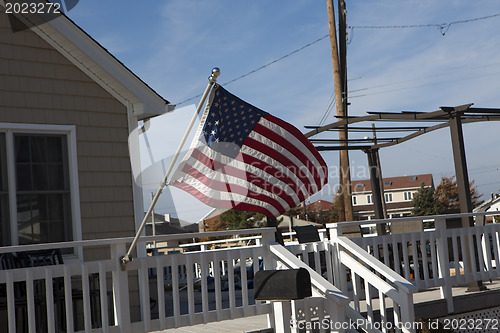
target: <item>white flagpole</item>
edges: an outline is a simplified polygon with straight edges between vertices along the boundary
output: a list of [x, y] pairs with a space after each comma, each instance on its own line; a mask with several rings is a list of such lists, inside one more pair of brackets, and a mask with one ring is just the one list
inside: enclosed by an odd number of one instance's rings
[[131, 254], [137, 244], [139, 238], [147, 222], [148, 218], [153, 210], [164, 188], [172, 170], [176, 162], [193, 126], [201, 110], [212, 87], [216, 82], [217, 78], [220, 74], [220, 69], [216, 67], [212, 69], [212, 74], [208, 79], [209, 81], [195, 112], [181, 141], [166, 172], [154, 197], [153, 198], [149, 208], [145, 215], [139, 228], [126, 254], [120, 260], [122, 270], [125, 270], [126, 265], [131, 261]]

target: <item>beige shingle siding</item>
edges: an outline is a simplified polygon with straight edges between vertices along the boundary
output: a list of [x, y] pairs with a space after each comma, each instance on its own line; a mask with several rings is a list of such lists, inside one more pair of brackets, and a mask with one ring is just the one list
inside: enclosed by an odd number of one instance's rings
[[8, 20], [2, 9], [0, 16], [0, 122], [70, 125], [76, 125], [82, 228], [83, 239], [130, 236], [134, 234], [132, 179], [128, 150], [128, 124], [126, 108], [80, 70], [34, 33], [28, 30], [12, 34]]

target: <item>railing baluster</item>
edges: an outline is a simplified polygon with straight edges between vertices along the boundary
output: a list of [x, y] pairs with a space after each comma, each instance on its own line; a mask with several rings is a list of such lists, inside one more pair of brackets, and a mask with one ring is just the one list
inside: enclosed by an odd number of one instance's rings
[[[256, 275], [260, 268], [260, 261], [259, 256], [257, 252], [254, 252], [253, 259], [253, 275], [255, 280], [255, 275]], [[261, 308], [262, 306], [261, 301], [255, 300], [255, 304], [257, 313], [260, 314]], [[255, 284], [253, 284], [253, 290], [255, 294]]]
[[242, 302], [243, 313], [246, 317], [248, 314], [248, 282], [247, 278], [246, 261], [247, 257], [245, 249], [241, 252], [240, 263], [241, 284]]
[[7, 299], [8, 321], [8, 325], [9, 333], [14, 333], [16, 332], [16, 328], [15, 305], [15, 295], [14, 288], [13, 275], [11, 271], [7, 271], [6, 274], [6, 291]]
[[193, 286], [194, 280], [193, 271], [194, 267], [193, 262], [193, 255], [188, 254], [187, 256], [186, 254], [186, 270], [187, 280], [188, 300], [188, 304], [189, 324], [191, 325], [195, 324], [194, 319], [195, 321], [195, 307], [194, 288], [194, 284]]
[[141, 305], [142, 319], [144, 327], [145, 332], [149, 332], [151, 324], [150, 305], [149, 280], [148, 275], [147, 258], [139, 258], [140, 262], [139, 269], [139, 280], [141, 291], [140, 293], [141, 297]]
[[[179, 255], [175, 254], [169, 255], [170, 261], [170, 266], [169, 266], [171, 274], [172, 298], [173, 306], [174, 326], [176, 327], [180, 326], [180, 318], [181, 314], [180, 305], [180, 274], [178, 260]], [[180, 266], [185, 268], [184, 272], [188, 270], [187, 261], [185, 266]]]
[[89, 284], [88, 267], [88, 263], [82, 263], [82, 271], [81, 275], [82, 283], [82, 297], [83, 301], [84, 319], [84, 326], [86, 332], [90, 332], [92, 328], [91, 320], [90, 301], [90, 291]]
[[355, 274], [354, 271], [351, 275], [351, 277], [353, 285], [353, 293], [354, 303], [354, 307], [357, 312], [360, 312], [360, 295], [362, 291], [361, 286], [361, 280], [358, 274]]
[[212, 257], [213, 263], [213, 268], [215, 291], [216, 313], [216, 317], [218, 321], [223, 319], [222, 318], [222, 295], [221, 288], [222, 290], [221, 281], [221, 274], [220, 270], [221, 264], [221, 260], [219, 257], [217, 252], [214, 252]]
[[315, 269], [318, 274], [322, 275], [321, 269], [322, 271], [321, 265], [320, 254], [320, 250], [318, 246], [318, 243], [313, 243], [313, 249], [314, 259]]
[[400, 259], [399, 252], [400, 234], [395, 234], [397, 235], [392, 235], [393, 239], [392, 243], [393, 251], [393, 257], [394, 265], [393, 270], [395, 270], [397, 274], [404, 275], [401, 271]]
[[480, 273], [478, 270], [479, 264], [476, 259], [475, 250], [475, 244], [473, 238], [473, 234], [472, 230], [466, 230], [470, 232], [466, 234], [466, 238], [467, 244], [466, 250], [467, 249], [471, 264], [470, 266], [472, 270], [472, 275], [473, 281], [476, 281], [480, 279]]
[[[379, 290], [379, 302], [380, 320], [383, 323], [387, 323], [388, 321], [387, 313], [385, 295], [381, 292], [383, 291]], [[382, 330], [383, 332], [387, 332], [387, 325], [383, 324], [385, 325], [382, 325]]]
[[[490, 235], [489, 228], [484, 227], [483, 230], [483, 235], [482, 235], [484, 242], [484, 248], [482, 248], [484, 252], [486, 257], [485, 262], [486, 260], [486, 267], [487, 273], [488, 278], [493, 278], [494, 274], [493, 275], [492, 260], [492, 256], [491, 252], [492, 246], [490, 239]], [[480, 243], [482, 244], [482, 240]]]
[[474, 227], [475, 240], [477, 240], [473, 244], [475, 248], [475, 251], [477, 251], [477, 260], [478, 262], [476, 268], [478, 266], [480, 279], [488, 279], [489, 275], [485, 268], [486, 263], [485, 262], [485, 257], [483, 253], [482, 242], [482, 236], [484, 233], [484, 227], [476, 227], [475, 229]]
[[208, 303], [208, 279], [210, 266], [210, 262], [208, 259], [204, 260], [205, 259], [203, 255], [199, 254], [198, 256], [201, 268], [201, 289], [202, 303], [203, 323], [208, 323], [208, 310], [209, 312]]
[[52, 277], [52, 270], [47, 266], [44, 268], [45, 272], [45, 287], [46, 301], [46, 305], [47, 327], [49, 333], [55, 331], [54, 305], [54, 289]]
[[236, 304], [235, 301], [236, 301], [235, 294], [234, 271], [234, 259], [231, 252], [229, 250], [227, 253], [227, 269], [228, 279], [229, 297], [229, 301], [230, 317], [234, 319], [235, 313]]
[[425, 235], [426, 234], [423, 234], [420, 243], [420, 247], [422, 258], [423, 277], [423, 281], [426, 288], [428, 288], [431, 286], [430, 283], [429, 279], [430, 279], [429, 273], [427, 253], [427, 241]]
[[[460, 258], [462, 255], [463, 251], [461, 245], [459, 253], [459, 246], [458, 244], [459, 236], [457, 229], [451, 229], [452, 238], [453, 256], [455, 266], [455, 270], [456, 282], [457, 283], [462, 280], [465, 281], [467, 280], [466, 275], [465, 267], [465, 262], [462, 256], [462, 265], [460, 264]], [[464, 266], [464, 271], [464, 275], [462, 275], [460, 270], [461, 266], [463, 266]], [[460, 237], [461, 241], [462, 237]], [[446, 245], [448, 244], [447, 242]]]
[[495, 267], [494, 274], [497, 278], [498, 277], [500, 273], [500, 267], [499, 248], [500, 244], [499, 239], [499, 234], [497, 230], [493, 230], [492, 235], [492, 240], [494, 253], [495, 261]]
[[330, 283], [334, 284], [333, 262], [332, 254], [333, 244], [329, 243], [325, 243], [325, 257], [327, 273], [327, 279]]
[[367, 317], [368, 321], [373, 323], [374, 321], [373, 310], [372, 291], [371, 286], [366, 278], [365, 280], [364, 278], [365, 288], [365, 302], [367, 309]]
[[[393, 309], [394, 323], [396, 324], [401, 322], [401, 308], [397, 302], [393, 301]], [[401, 332], [401, 330], [398, 325], [396, 325], [395, 330], [395, 332]]]
[[70, 268], [66, 265], [64, 268], [64, 284], [65, 302], [66, 324], [66, 331], [72, 333], [74, 330], [73, 308], [72, 299], [72, 288]]
[[109, 328], [109, 323], [108, 310], [109, 306], [107, 296], [107, 284], [106, 273], [103, 261], [100, 261], [98, 265], [99, 271], [99, 291], [100, 295], [101, 313], [101, 319], [102, 329], [103, 333], [107, 333], [109, 331], [108, 326]]
[[[437, 246], [436, 233], [432, 233], [430, 237], [429, 241], [431, 256], [431, 260], [432, 276], [434, 284], [434, 286], [437, 286], [438, 284], [439, 273], [438, 272], [438, 263], [436, 249]], [[447, 247], [447, 242], [446, 245]]]
[[382, 243], [383, 254], [384, 260], [384, 264], [388, 267], [390, 267], [389, 249], [388, 248], [388, 236], [383, 236]]
[[411, 233], [411, 239], [413, 266], [414, 277], [416, 286], [420, 289], [422, 288], [422, 285], [420, 277], [420, 268], [418, 256], [418, 246], [416, 238], [415, 233]]
[[407, 280], [411, 280], [410, 271], [409, 257], [408, 248], [408, 241], [407, 236], [408, 235], [404, 234], [402, 236], [402, 247], [404, 266], [404, 276]]
[[36, 327], [35, 316], [36, 316], [35, 309], [35, 300], [33, 286], [33, 275], [32, 268], [28, 268], [27, 270], [26, 268], [26, 280], [27, 302], [28, 324], [29, 333], [34, 332], [35, 332]]
[[438, 271], [436, 271], [436, 275], [439, 274], [439, 277], [443, 280], [440, 286], [440, 292], [441, 298], [446, 299], [448, 313], [453, 313], [453, 302], [451, 285], [452, 285], [451, 281], [449, 263], [449, 259], [448, 236], [449, 232], [446, 228], [446, 219], [436, 219], [435, 222], [436, 230], [438, 234], [438, 238], [436, 240], [436, 246], [438, 250]]
[[308, 265], [308, 266], [312, 267], [311, 263], [309, 259], [308, 251], [307, 250], [307, 244], [301, 244], [299, 245], [301, 250], [302, 261]]

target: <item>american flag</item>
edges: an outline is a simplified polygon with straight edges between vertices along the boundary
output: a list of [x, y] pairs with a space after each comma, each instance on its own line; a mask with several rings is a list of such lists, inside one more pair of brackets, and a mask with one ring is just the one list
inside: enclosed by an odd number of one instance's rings
[[305, 136], [295, 127], [249, 104], [230, 93], [217, 84], [213, 89], [191, 147], [171, 180], [170, 184], [186, 191], [207, 205], [217, 208], [231, 208], [262, 213], [269, 217], [275, 217], [291, 209], [322, 188], [327, 182], [327, 167], [322, 157]]

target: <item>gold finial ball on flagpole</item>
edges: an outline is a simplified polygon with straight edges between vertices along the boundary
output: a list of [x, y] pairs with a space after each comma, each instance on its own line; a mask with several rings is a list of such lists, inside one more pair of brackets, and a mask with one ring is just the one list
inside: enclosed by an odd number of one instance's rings
[[214, 67], [212, 70], [212, 73], [210, 77], [209, 76], [209, 81], [213, 83], [215, 83], [217, 79], [217, 78], [220, 74], [220, 69], [218, 67]]

